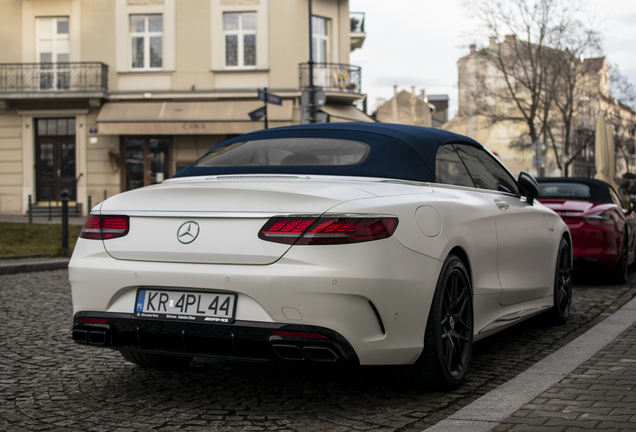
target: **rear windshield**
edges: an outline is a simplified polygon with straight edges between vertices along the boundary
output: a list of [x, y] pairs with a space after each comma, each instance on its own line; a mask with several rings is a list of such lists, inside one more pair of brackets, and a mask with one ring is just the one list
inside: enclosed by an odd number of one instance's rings
[[199, 168], [206, 167], [299, 166], [336, 166], [355, 165], [364, 161], [369, 154], [369, 145], [360, 141], [326, 138], [280, 138], [274, 139], [246, 141], [229, 144], [213, 150], [199, 159], [194, 166]]
[[584, 184], [576, 183], [540, 183], [540, 197], [545, 198], [559, 198], [582, 199], [587, 199], [591, 198], [591, 194], [590, 187]]

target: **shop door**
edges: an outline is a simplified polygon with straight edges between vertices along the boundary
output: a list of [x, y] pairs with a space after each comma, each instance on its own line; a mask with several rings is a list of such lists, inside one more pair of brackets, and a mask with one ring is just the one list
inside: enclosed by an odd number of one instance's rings
[[123, 183], [124, 187], [122, 189], [126, 191], [162, 182], [170, 177], [170, 168], [171, 164], [170, 155], [171, 141], [170, 137], [124, 137], [122, 140], [122, 153], [124, 157]]
[[70, 201], [76, 201], [76, 173], [75, 130], [75, 118], [69, 119], [37, 119], [36, 124], [36, 138], [35, 142], [36, 152], [36, 198], [38, 202], [58, 201], [60, 197], [60, 192], [64, 189], [68, 190]]

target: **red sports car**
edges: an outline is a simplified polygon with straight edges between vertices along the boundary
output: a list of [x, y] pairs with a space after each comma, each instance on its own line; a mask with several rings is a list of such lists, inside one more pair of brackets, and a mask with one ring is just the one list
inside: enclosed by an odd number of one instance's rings
[[609, 270], [614, 283], [626, 283], [628, 266], [635, 261], [636, 215], [632, 209], [624, 209], [617, 193], [608, 183], [598, 180], [583, 178], [539, 178], [540, 193], [538, 200], [561, 216], [571, 231], [573, 246], [574, 265], [580, 268], [599, 265]]

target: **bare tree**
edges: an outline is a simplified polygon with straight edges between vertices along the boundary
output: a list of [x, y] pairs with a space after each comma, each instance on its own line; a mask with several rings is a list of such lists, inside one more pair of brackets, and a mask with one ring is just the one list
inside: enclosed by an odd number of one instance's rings
[[[557, 165], [564, 176], [568, 176], [569, 166], [580, 154], [585, 148], [585, 144], [575, 148], [574, 143], [575, 121], [583, 115], [585, 110], [589, 109], [590, 101], [599, 97], [598, 76], [582, 62], [584, 52], [601, 52], [601, 41], [600, 34], [593, 29], [587, 28], [579, 21], [574, 20], [569, 22], [562, 22], [551, 34], [551, 47], [546, 74], [549, 78], [546, 83], [546, 102], [556, 109], [557, 115], [554, 122], [548, 122], [548, 117], [544, 118], [544, 122]], [[555, 136], [557, 132], [560, 132], [558, 141]]]
[[505, 120], [521, 122], [527, 126], [527, 132], [510, 144], [523, 149], [540, 139], [551, 147], [558, 167], [562, 170], [561, 159], [568, 166], [576, 155], [571, 148], [573, 125], [579, 106], [579, 100], [584, 97], [580, 89], [590, 71], [578, 59], [582, 53], [600, 49], [600, 36], [595, 30], [584, 25], [577, 17], [583, 3], [579, 0], [473, 0], [464, 2], [466, 6], [480, 22], [482, 31], [491, 37], [490, 47], [477, 51], [482, 66], [476, 76], [472, 99], [486, 101], [472, 104], [473, 112], [467, 115], [486, 114], [492, 123]]

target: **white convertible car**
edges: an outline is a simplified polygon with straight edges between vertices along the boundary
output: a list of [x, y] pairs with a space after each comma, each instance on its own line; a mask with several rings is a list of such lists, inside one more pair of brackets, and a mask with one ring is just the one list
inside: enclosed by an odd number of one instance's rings
[[181, 367], [197, 356], [263, 361], [350, 363], [364, 365], [394, 365], [395, 377], [414, 386], [438, 389], [458, 386], [467, 374], [473, 343], [543, 311], [557, 324], [566, 322], [571, 308], [571, 235], [559, 216], [535, 200], [539, 188], [533, 177], [523, 172], [516, 181], [499, 160], [472, 139], [436, 129], [384, 124], [339, 123], [285, 127], [249, 133], [220, 143], [193, 164], [161, 184], [116, 195], [94, 207], [81, 232], [69, 268], [74, 310], [73, 340], [81, 344], [118, 349], [125, 359], [144, 367]]

